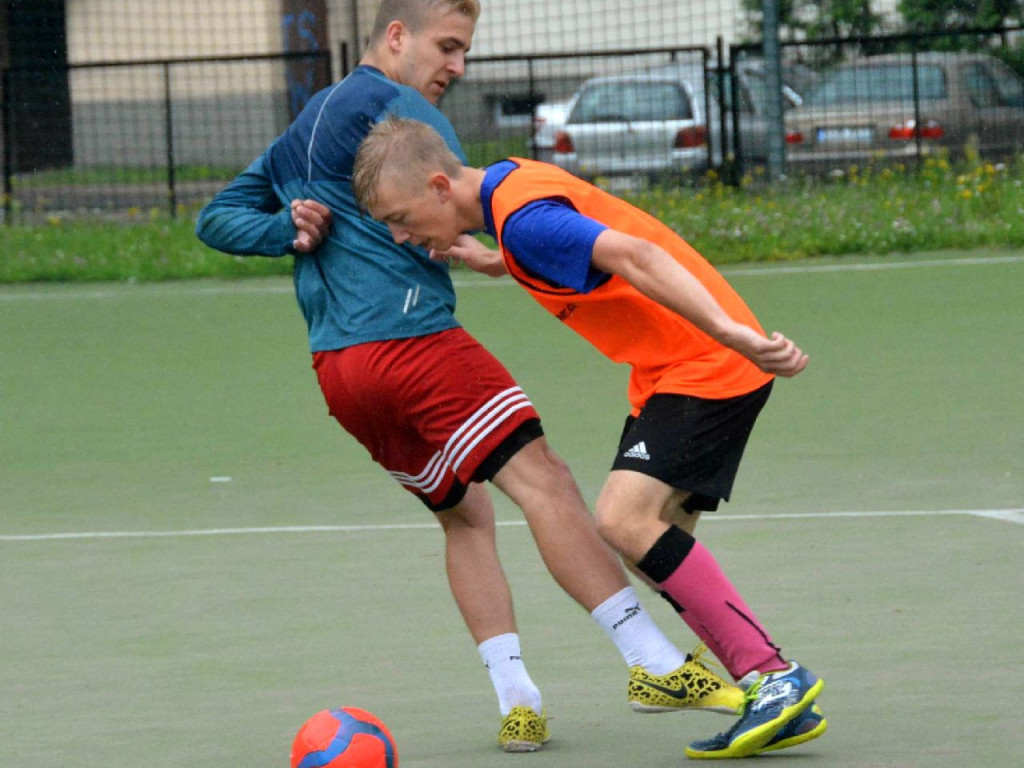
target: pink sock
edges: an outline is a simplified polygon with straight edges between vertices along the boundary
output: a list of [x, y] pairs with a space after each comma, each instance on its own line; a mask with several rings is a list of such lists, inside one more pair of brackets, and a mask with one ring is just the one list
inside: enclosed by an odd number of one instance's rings
[[[754, 669], [762, 673], [786, 668], [778, 648], [722, 571], [716, 560], [704, 546], [691, 538], [692, 545], [680, 563], [659, 586], [671, 598], [684, 621], [725, 666], [733, 677], [738, 680]], [[685, 536], [690, 537], [679, 529], [674, 529]]]

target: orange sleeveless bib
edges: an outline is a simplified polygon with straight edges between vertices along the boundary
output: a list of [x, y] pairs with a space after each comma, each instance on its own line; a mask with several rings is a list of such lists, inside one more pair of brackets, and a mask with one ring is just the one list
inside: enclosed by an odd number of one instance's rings
[[529, 203], [548, 198], [564, 198], [579, 212], [611, 228], [658, 244], [691, 272], [706, 288], [732, 318], [763, 333], [755, 317], [737, 293], [711, 265], [675, 232], [652, 216], [554, 166], [518, 158], [511, 158], [518, 166], [495, 189], [490, 203], [500, 248], [508, 271], [542, 306], [616, 362], [629, 364], [632, 368], [628, 395], [635, 414], [654, 393], [677, 393], [718, 400], [749, 393], [773, 379], [742, 356], [712, 339], [679, 315], [642, 294], [617, 275], [586, 295], [569, 288], [553, 286], [526, 273], [504, 247], [503, 230], [508, 217]]

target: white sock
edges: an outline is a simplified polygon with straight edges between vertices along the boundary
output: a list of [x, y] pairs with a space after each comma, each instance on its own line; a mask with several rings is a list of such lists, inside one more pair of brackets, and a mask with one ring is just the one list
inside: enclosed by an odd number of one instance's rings
[[505, 717], [514, 706], [524, 706], [529, 707], [539, 714], [542, 710], [542, 701], [540, 692], [530, 677], [522, 660], [519, 636], [513, 632], [493, 637], [478, 645], [478, 651], [488, 671], [498, 697], [500, 713]]
[[679, 668], [687, 658], [662, 632], [648, 612], [643, 608], [634, 588], [629, 586], [608, 598], [590, 614], [616, 645], [629, 667], [640, 665], [652, 674], [662, 675]]

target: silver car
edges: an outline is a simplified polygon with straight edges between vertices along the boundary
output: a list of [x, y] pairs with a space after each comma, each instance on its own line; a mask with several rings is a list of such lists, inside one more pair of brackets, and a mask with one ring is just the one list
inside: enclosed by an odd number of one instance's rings
[[692, 67], [663, 68], [625, 75], [595, 77], [585, 82], [573, 99], [565, 124], [555, 135], [553, 162], [580, 177], [628, 175], [653, 175], [706, 169], [709, 163], [706, 127], [707, 115], [701, 94], [693, 85], [703, 81], [702, 69]]
[[[738, 85], [734, 90], [727, 72], [725, 84], [727, 116], [721, 120], [718, 74], [696, 63], [676, 64], [628, 74], [592, 78], [585, 83], [570, 101], [565, 125], [554, 134], [553, 163], [583, 177], [630, 175], [656, 176], [673, 173], [699, 173], [722, 162], [723, 151], [730, 152], [738, 145], [745, 162], [762, 162], [767, 154], [768, 125], [766, 115], [765, 65], [761, 59], [747, 59], [734, 65]], [[802, 93], [817, 82], [817, 74], [800, 65], [783, 64], [783, 107], [789, 109], [802, 103]], [[733, 141], [732, 94], [737, 96], [738, 142]]]
[[787, 160], [790, 166], [838, 168], [867, 162], [872, 159], [903, 160], [946, 150], [955, 154], [974, 143], [982, 155], [1005, 156], [1024, 147], [1024, 82], [1002, 62], [985, 54], [928, 52], [915, 55], [897, 54], [867, 57], [838, 67], [807, 95], [804, 104], [787, 115]]

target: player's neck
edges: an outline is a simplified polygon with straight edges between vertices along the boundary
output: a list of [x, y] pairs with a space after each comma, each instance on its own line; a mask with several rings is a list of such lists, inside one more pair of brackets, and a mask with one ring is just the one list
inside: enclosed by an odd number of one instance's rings
[[371, 47], [365, 51], [359, 62], [359, 66], [370, 66], [380, 71], [390, 79], [396, 82], [400, 82], [397, 76], [397, 69], [389, 56], [386, 47], [382, 48], [379, 44]]
[[458, 180], [457, 193], [457, 201], [459, 213], [464, 231], [482, 230], [485, 226], [485, 221], [481, 193], [482, 185], [485, 175], [484, 169], [468, 167], [463, 168]]

